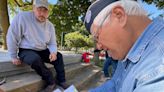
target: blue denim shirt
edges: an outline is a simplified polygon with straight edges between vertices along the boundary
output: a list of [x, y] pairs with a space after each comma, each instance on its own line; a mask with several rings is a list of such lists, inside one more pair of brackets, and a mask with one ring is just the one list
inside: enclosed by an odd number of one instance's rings
[[102, 85], [94, 89], [92, 89], [88, 92], [164, 92], [164, 21], [162, 18], [158, 18], [152, 21], [152, 22], [145, 30], [137, 40], [129, 52], [126, 57], [123, 61], [119, 61], [116, 71], [112, 79], [108, 81]]

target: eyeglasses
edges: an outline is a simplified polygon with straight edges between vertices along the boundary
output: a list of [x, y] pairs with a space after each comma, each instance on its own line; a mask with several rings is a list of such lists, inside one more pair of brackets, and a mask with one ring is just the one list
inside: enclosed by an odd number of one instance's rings
[[93, 41], [94, 39], [97, 43], [99, 38], [99, 34], [100, 32], [99, 31], [102, 27], [105, 21], [108, 17], [111, 12], [109, 12], [104, 18], [100, 24], [97, 28], [97, 30], [96, 31], [92, 31], [91, 33], [93, 37]]

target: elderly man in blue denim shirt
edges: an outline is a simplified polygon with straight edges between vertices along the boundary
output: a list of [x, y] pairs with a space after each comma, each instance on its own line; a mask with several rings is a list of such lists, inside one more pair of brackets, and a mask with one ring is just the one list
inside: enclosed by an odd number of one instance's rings
[[123, 0], [119, 1], [115, 0], [98, 0], [90, 6], [86, 14], [85, 20], [84, 22], [87, 29], [93, 36], [95, 41], [97, 41], [97, 45], [99, 49], [108, 50], [110, 55], [113, 58], [119, 61], [116, 71], [112, 79], [108, 81], [100, 86], [96, 88], [89, 90], [89, 92], [164, 92], [164, 20], [161, 18], [157, 18], [152, 21], [148, 18], [146, 13], [138, 3], [134, 1], [130, 0]]

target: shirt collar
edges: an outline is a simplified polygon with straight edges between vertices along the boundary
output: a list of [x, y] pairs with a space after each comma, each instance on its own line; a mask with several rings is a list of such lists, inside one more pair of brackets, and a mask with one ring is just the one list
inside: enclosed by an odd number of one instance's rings
[[161, 18], [157, 18], [153, 20], [152, 23], [150, 23], [143, 33], [141, 35], [137, 40], [133, 46], [130, 50], [129, 52], [123, 61], [123, 62], [127, 61], [128, 58], [131, 62], [136, 63], [138, 62], [141, 56], [149, 43], [154, 37], [157, 33], [161, 31], [160, 29], [163, 27], [160, 25], [164, 25], [162, 24], [162, 20]]

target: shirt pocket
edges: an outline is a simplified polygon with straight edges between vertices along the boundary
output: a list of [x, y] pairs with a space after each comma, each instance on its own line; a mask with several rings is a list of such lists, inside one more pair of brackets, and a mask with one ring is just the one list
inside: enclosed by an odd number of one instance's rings
[[141, 85], [142, 83], [142, 85], [155, 82], [156, 80], [157, 82], [159, 78], [160, 79], [162, 77], [164, 77], [164, 65], [159, 65], [159, 66], [153, 69], [149, 72], [145, 74], [144, 74], [140, 77], [139, 78], [139, 83], [138, 81], [137, 85]]

